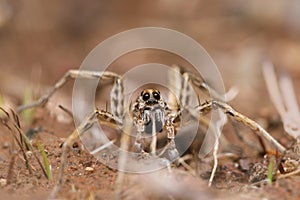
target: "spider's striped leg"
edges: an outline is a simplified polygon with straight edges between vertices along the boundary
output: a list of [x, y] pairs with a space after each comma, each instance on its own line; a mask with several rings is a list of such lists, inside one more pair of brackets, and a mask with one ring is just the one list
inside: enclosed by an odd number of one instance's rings
[[[179, 66], [174, 65], [172, 69], [170, 70], [169, 75], [169, 87], [171, 91], [175, 93], [175, 95], [170, 93], [169, 100], [169, 109], [176, 112], [176, 113], [171, 112], [167, 114], [166, 118], [166, 128], [168, 143], [164, 149], [160, 154], [161, 155], [167, 151], [170, 160], [174, 160], [179, 157], [179, 153], [176, 147], [175, 138], [176, 133], [175, 124], [179, 123], [180, 119], [181, 112], [184, 110], [192, 111], [188, 108], [190, 103], [191, 97], [193, 91], [191, 87], [189, 75], [186, 73], [182, 73]], [[176, 98], [176, 97], [178, 97], [178, 102]]]
[[[189, 74], [187, 73], [182, 73], [180, 67], [175, 65], [174, 65], [172, 69], [170, 70], [169, 75], [169, 87], [175, 94], [179, 99], [178, 99], [180, 106], [181, 110], [185, 108], [189, 105], [191, 97], [193, 91], [191, 87]], [[170, 103], [170, 105], [174, 107], [177, 103], [176, 99], [174, 95], [170, 93], [169, 99]]]
[[116, 117], [120, 119], [123, 119], [124, 117], [124, 88], [122, 79], [119, 75], [113, 74], [117, 76], [113, 76], [114, 80], [113, 86], [110, 95], [111, 109], [111, 113]]
[[121, 85], [117, 83], [119, 83], [121, 79], [121, 77], [117, 74], [113, 72], [105, 71], [104, 72], [79, 70], [69, 70], [52, 88], [37, 100], [29, 104], [20, 106], [17, 108], [17, 112], [20, 112], [26, 109], [27, 109], [40, 106], [44, 106], [48, 101], [51, 96], [59, 89], [63, 86], [71, 79], [81, 78], [92, 79], [97, 79], [101, 78], [106, 79], [110, 79], [115, 80], [116, 85]]
[[210, 111], [215, 108], [219, 108], [226, 114], [231, 117], [235, 120], [242, 123], [251, 129], [259, 136], [266, 139], [275, 149], [283, 155], [286, 150], [287, 149], [283, 146], [275, 139], [264, 129], [256, 122], [240, 113], [236, 111], [230, 106], [227, 104], [223, 102], [217, 101], [211, 101], [198, 106], [197, 110], [201, 113], [204, 113]]
[[168, 141], [167, 145], [165, 146], [158, 156], [159, 157], [161, 157], [166, 151], [169, 159], [170, 160], [175, 160], [179, 157], [179, 153], [176, 147], [175, 138], [176, 133], [176, 129], [175, 127], [177, 122], [173, 122], [180, 116], [180, 112], [179, 112], [175, 114], [173, 113], [168, 113], [166, 116], [166, 125], [165, 123], [167, 137]]
[[219, 94], [217, 91], [208, 84], [205, 81], [202, 77], [193, 73], [187, 72], [185, 72], [183, 68], [179, 66], [175, 65], [173, 65], [173, 70], [171, 70], [172, 86], [176, 88], [178, 92], [179, 93], [175, 93], [180, 97], [179, 100], [180, 102], [182, 107], [188, 106], [190, 102], [192, 93], [193, 93], [193, 88], [190, 86], [194, 86], [200, 89], [200, 90], [204, 90], [205, 92], [209, 92], [213, 99], [219, 100], [221, 101], [225, 101], [224, 95]]
[[[174, 92], [175, 90], [175, 94], [178, 98], [179, 107], [178, 108], [177, 102], [174, 96], [171, 93], [169, 98], [171, 102], [171, 105], [177, 105], [177, 107], [170, 110], [177, 110], [177, 112], [183, 112], [184, 110], [188, 112], [193, 118], [198, 119], [198, 112], [195, 111], [194, 106], [191, 106], [193, 102], [193, 97], [195, 92], [193, 88], [193, 75], [187, 72], [183, 72], [183, 68], [182, 70], [179, 66], [174, 65], [169, 75], [170, 79], [170, 87]], [[200, 104], [200, 102], [197, 103]]]
[[[99, 121], [99, 123], [110, 127], [115, 129], [119, 129], [122, 124], [122, 122], [117, 118], [116, 118], [110, 113], [106, 111], [100, 110], [95, 110], [94, 112], [90, 113], [87, 117], [72, 133], [66, 140], [63, 145], [59, 171], [57, 184], [55, 186], [51, 194], [50, 199], [54, 199], [56, 197], [57, 193], [59, 190], [63, 181], [63, 178], [65, 165], [67, 161], [67, 154], [69, 150], [70, 149], [77, 138], [88, 130], [93, 126], [96, 121]], [[105, 144], [102, 146], [104, 146], [108, 147], [109, 146]]]
[[168, 119], [166, 125], [167, 137], [169, 141], [167, 147], [167, 152], [170, 159], [170, 160], [174, 160], [178, 158], [179, 154], [179, 153], [176, 147], [175, 140], [175, 129], [174, 124], [172, 118]]

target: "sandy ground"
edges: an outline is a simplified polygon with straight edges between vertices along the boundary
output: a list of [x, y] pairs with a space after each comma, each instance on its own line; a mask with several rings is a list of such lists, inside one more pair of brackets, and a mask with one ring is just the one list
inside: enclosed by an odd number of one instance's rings
[[[240, 112], [265, 125], [275, 138], [287, 147], [293, 142], [283, 131], [280, 118], [269, 98], [261, 70], [261, 62], [268, 58], [275, 66], [278, 73], [290, 73], [298, 99], [300, 99], [300, 36], [299, 15], [293, 0], [280, 3], [269, 1], [262, 3], [258, 0], [247, 3], [233, 0], [204, 2], [193, 0], [188, 3], [179, 0], [171, 1], [165, 0], [157, 2], [125, 1], [92, 1], [88, 3], [75, 0], [63, 3], [59, 1], [46, 2], [36, 1], [24, 2], [0, 0], [0, 84], [1, 106], [8, 110], [22, 104], [25, 91], [32, 90], [34, 100], [46, 92], [67, 70], [79, 68], [87, 54], [100, 42], [113, 35], [132, 28], [150, 26], [164, 27], [176, 30], [190, 36], [202, 45], [210, 55], [218, 67], [227, 90], [234, 85], [239, 89], [238, 95], [230, 104]], [[157, 181], [157, 174], [150, 175], [126, 175], [120, 197], [127, 199], [178, 199], [221, 198], [254, 199], [261, 198], [276, 199], [280, 197], [284, 199], [299, 199], [300, 178], [296, 175], [288, 178], [276, 180], [271, 184], [248, 183], [253, 171], [253, 166], [258, 163], [263, 163], [263, 156], [254, 149], [238, 139], [230, 123], [224, 127], [223, 132], [231, 144], [223, 145], [219, 153], [230, 150], [238, 154], [238, 158], [222, 161], [219, 165], [212, 187], [208, 189], [207, 185], [212, 165], [193, 160], [189, 163], [197, 172], [196, 177], [181, 166], [175, 166], [173, 176], [175, 180]], [[18, 150], [12, 170], [10, 167], [14, 146], [12, 137], [3, 125], [0, 130], [1, 139], [0, 150], [0, 178], [10, 182], [0, 186], [1, 199], [46, 199], [56, 183], [61, 153], [60, 146], [64, 140], [75, 128], [72, 118], [59, 109], [58, 104], [71, 109], [73, 80], [52, 97], [47, 106], [36, 110], [30, 123], [21, 117], [21, 125], [24, 133], [33, 128], [42, 127], [43, 131], [36, 134], [33, 139], [33, 144], [41, 143], [47, 151], [54, 179], [50, 181], [45, 178], [35, 160], [31, 158], [32, 165], [35, 169], [31, 175], [26, 169], [22, 155]], [[97, 160], [84, 149], [80, 141], [76, 141], [78, 145], [69, 153], [65, 171], [65, 178], [57, 198], [68, 199], [110, 199], [114, 197], [116, 190], [117, 171], [109, 168]], [[122, 73], [136, 65], [151, 62], [186, 65], [186, 61], [176, 56], [161, 52], [141, 51], [122, 56], [109, 67], [114, 70]], [[258, 143], [254, 135], [248, 130], [239, 125], [240, 132], [246, 135], [250, 135], [249, 140]], [[93, 172], [87, 171], [87, 167], [93, 168]], [[13, 171], [8, 181], [8, 172]]]

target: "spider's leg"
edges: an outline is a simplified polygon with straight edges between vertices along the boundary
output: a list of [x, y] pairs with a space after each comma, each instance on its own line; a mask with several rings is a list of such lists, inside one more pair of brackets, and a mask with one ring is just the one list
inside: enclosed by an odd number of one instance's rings
[[[176, 65], [171, 66], [173, 67], [171, 71], [170, 69], [169, 77], [170, 81], [169, 86], [172, 92], [173, 90], [175, 94], [179, 99], [178, 99], [180, 106], [182, 109], [188, 106], [190, 102], [191, 96], [193, 91], [191, 87], [190, 80], [190, 75], [187, 73], [182, 73], [180, 67]], [[170, 94], [169, 98], [171, 106], [172, 105], [176, 105], [177, 103], [175, 98], [174, 95]]]
[[[170, 72], [170, 86], [175, 92], [176, 96], [180, 98], [179, 99], [180, 109], [176, 109], [178, 110], [176, 116], [178, 117], [174, 120], [176, 121], [175, 126], [180, 123], [180, 118], [181, 114], [180, 114], [183, 110], [187, 110], [189, 114], [197, 120], [206, 127], [208, 128], [209, 126], [209, 122], [206, 118], [199, 116], [199, 113], [192, 107], [190, 105], [193, 93], [193, 89], [192, 87], [193, 83], [196, 87], [198, 87], [202, 88], [203, 83], [205, 85], [204, 81], [200, 78], [196, 77], [193, 75], [187, 72], [182, 72], [183, 70], [178, 66], [173, 64], [173, 68]], [[171, 99], [172, 104], [176, 104], [176, 100], [174, 99], [174, 95], [170, 95], [169, 99]], [[198, 103], [200, 104], [200, 100], [198, 100], [199, 102]]]
[[108, 112], [100, 110], [95, 110], [94, 112], [90, 113], [84, 121], [73, 131], [71, 135], [67, 138], [62, 147], [62, 151], [61, 160], [59, 171], [57, 184], [55, 186], [51, 194], [51, 198], [49, 199], [55, 198], [56, 195], [60, 188], [63, 181], [63, 178], [65, 165], [67, 161], [67, 155], [69, 150], [72, 146], [75, 141], [80, 135], [84, 133], [91, 128], [96, 121], [99, 120], [99, 123], [116, 129], [120, 127], [120, 124], [122, 127], [122, 122], [118, 119], [113, 117], [113, 115]]
[[175, 128], [174, 123], [172, 118], [170, 117], [166, 122], [166, 128], [168, 141], [167, 148], [168, 155], [170, 159], [170, 160], [174, 160], [178, 158], [179, 154], [179, 153], [176, 147], [175, 140]]
[[[210, 94], [213, 98], [218, 100], [225, 101], [224, 96], [220, 94], [212, 87], [207, 83], [205, 81], [202, 77], [193, 73], [187, 72], [185, 72], [183, 68], [179, 66], [175, 65], [173, 65], [173, 71], [178, 73], [171, 73], [173, 74], [171, 78], [173, 85], [180, 93], [181, 94], [177, 93], [180, 98], [180, 102], [182, 106], [189, 105], [189, 103], [190, 97], [193, 91], [191, 87], [191, 84], [196, 87], [200, 89], [210, 93]], [[176, 76], [176, 74], [181, 74], [181, 76]], [[176, 83], [174, 85], [173, 81], [174, 82]]]
[[167, 135], [168, 143], [160, 153], [158, 156], [159, 157], [161, 157], [166, 151], [170, 160], [175, 160], [179, 157], [179, 153], [176, 147], [175, 138], [176, 132], [174, 120], [179, 114], [178, 112], [177, 115], [170, 114], [167, 116], [166, 125], [166, 131]]
[[185, 72], [184, 74], [189, 77], [189, 79], [193, 85], [202, 90], [206, 90], [204, 91], [209, 92], [213, 99], [215, 99], [221, 101], [226, 101], [224, 95], [219, 94], [216, 90], [207, 83], [204, 80], [204, 79], [191, 73]]
[[[75, 79], [78, 78], [97, 79], [101, 78], [106, 79], [120, 80], [122, 78], [117, 74], [112, 72], [106, 71], [103, 72], [79, 70], [69, 70], [51, 89], [37, 100], [29, 104], [20, 106], [17, 108], [17, 112], [20, 112], [26, 109], [45, 105], [48, 101], [51, 96], [59, 89], [67, 83], [71, 78]], [[121, 82], [119, 81], [114, 81], [117, 82]]]
[[[145, 126], [143, 121], [140, 119], [135, 119], [134, 122], [135, 125], [137, 130], [137, 134], [135, 138], [134, 146], [135, 150], [143, 156], [143, 155], [147, 154], [144, 150], [142, 142], [142, 136], [145, 130]], [[157, 137], [156, 128], [155, 129], [156, 124], [155, 123], [155, 119], [152, 119], [153, 122], [152, 126], [152, 138], [150, 146], [150, 149], [151, 155], [156, 156]]]
[[112, 114], [120, 119], [122, 119], [124, 116], [124, 88], [122, 78], [119, 76], [115, 76], [114, 78], [114, 82], [110, 95], [111, 108], [111, 112]]
[[211, 110], [215, 108], [220, 108], [223, 112], [231, 117], [235, 120], [242, 123], [246, 126], [253, 130], [255, 133], [261, 137], [265, 138], [272, 146], [282, 154], [286, 151], [286, 148], [283, 146], [275, 139], [263, 128], [256, 122], [240, 113], [236, 111], [230, 106], [227, 104], [223, 102], [217, 101], [211, 101], [201, 105], [196, 109], [201, 113], [204, 113]]
[[[199, 114], [196, 110], [195, 112], [194, 106], [191, 106], [192, 97], [195, 91], [194, 92], [193, 86], [200, 87], [200, 89], [204, 89], [200, 86], [205, 83], [204, 82], [201, 78], [199, 78], [192, 74], [187, 72], [184, 72], [182, 68], [176, 65], [172, 65], [174, 66], [170, 72], [170, 87], [174, 92], [175, 90], [175, 94], [178, 98], [179, 108], [177, 108], [177, 112], [179, 113], [183, 111], [183, 110], [187, 110], [190, 115], [196, 119], [198, 119], [199, 118]], [[170, 95], [169, 99], [171, 99], [171, 104], [176, 104], [176, 100], [174, 99], [174, 95]], [[202, 122], [207, 126], [209, 126], [209, 124], [204, 118], [200, 118], [200, 120]], [[200, 100], [198, 98], [198, 104], [200, 104]], [[180, 114], [176, 115], [180, 117]]]

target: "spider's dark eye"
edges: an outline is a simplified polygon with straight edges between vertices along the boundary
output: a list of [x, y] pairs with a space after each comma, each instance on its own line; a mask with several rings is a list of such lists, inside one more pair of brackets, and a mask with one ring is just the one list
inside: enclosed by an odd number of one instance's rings
[[153, 96], [156, 100], [160, 100], [160, 94], [157, 92], [153, 92]]
[[150, 94], [149, 93], [145, 93], [145, 95], [144, 93], [142, 97], [143, 99], [145, 101], [149, 100], [150, 96]]

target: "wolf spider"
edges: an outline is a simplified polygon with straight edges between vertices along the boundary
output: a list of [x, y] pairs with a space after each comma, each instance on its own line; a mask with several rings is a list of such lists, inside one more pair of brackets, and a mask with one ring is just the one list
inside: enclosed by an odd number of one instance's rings
[[[194, 108], [189, 107], [190, 93], [191, 87], [195, 87], [202, 90], [210, 90], [211, 88], [204, 82], [202, 78], [190, 73], [182, 71], [178, 66], [174, 68], [181, 76], [174, 80], [179, 87], [179, 102], [177, 108], [171, 108], [162, 95], [159, 90], [152, 88], [142, 90], [133, 104], [130, 104], [129, 108], [125, 108], [124, 97], [124, 88], [122, 78], [123, 77], [113, 72], [107, 71], [102, 72], [96, 71], [70, 70], [44, 95], [37, 100], [27, 105], [23, 105], [17, 108], [18, 112], [31, 108], [44, 105], [48, 102], [49, 98], [71, 78], [75, 79], [79, 78], [113, 80], [113, 85], [110, 94], [110, 112], [102, 109], [95, 109], [94, 112], [88, 115], [85, 121], [80, 124], [77, 128], [67, 139], [63, 145], [63, 150], [58, 185], [62, 183], [63, 171], [66, 160], [66, 155], [68, 150], [77, 138], [87, 130], [97, 121], [100, 123], [115, 129], [126, 129], [129, 120], [130, 126], [134, 127], [137, 132], [134, 143], [134, 149], [142, 155], [147, 154], [151, 156], [161, 156], [156, 152], [157, 144], [157, 137], [162, 131], [166, 132], [167, 143], [164, 149], [170, 160], [178, 159], [179, 155], [174, 138], [178, 130], [182, 112], [187, 112], [192, 113], [197, 112], [200, 114], [206, 113], [214, 109], [219, 109], [235, 120], [242, 123], [270, 142], [277, 151], [281, 153], [285, 153], [285, 148], [279, 143], [265, 130], [256, 122], [236, 111], [225, 102], [215, 97], [211, 100], [201, 104]], [[142, 142], [142, 136], [151, 134], [152, 138], [150, 146], [150, 152], [146, 152]], [[199, 123], [202, 121], [198, 119]]]

